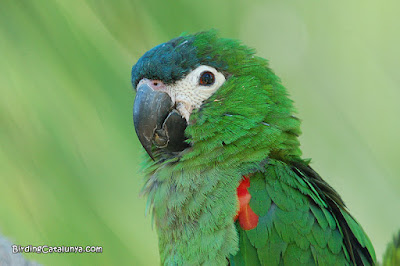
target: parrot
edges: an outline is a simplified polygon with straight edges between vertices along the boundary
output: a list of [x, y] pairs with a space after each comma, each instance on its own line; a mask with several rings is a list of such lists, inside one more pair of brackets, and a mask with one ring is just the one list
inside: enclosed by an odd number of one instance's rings
[[143, 194], [147, 197], [146, 212], [151, 212], [158, 238], [161, 265], [376, 265], [375, 252], [370, 240], [360, 225], [350, 213], [340, 195], [310, 166], [311, 160], [302, 158], [299, 139], [300, 132], [300, 119], [295, 116], [296, 112], [294, 105], [280, 79], [271, 69], [267, 60], [256, 55], [255, 50], [248, 47], [238, 40], [220, 37], [216, 29], [191, 34], [185, 33], [146, 52], [132, 67], [131, 80], [134, 89], [133, 120], [136, 134], [145, 151], [142, 169], [144, 177]]

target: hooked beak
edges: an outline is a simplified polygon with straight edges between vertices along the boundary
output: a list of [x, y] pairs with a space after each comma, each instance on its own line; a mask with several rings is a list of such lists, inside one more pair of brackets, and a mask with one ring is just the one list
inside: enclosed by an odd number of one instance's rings
[[133, 112], [133, 119], [136, 133], [142, 145], [151, 158], [154, 160], [152, 149], [153, 144], [160, 149], [165, 149], [171, 152], [181, 151], [189, 146], [185, 141], [184, 131], [187, 125], [186, 121], [174, 107], [174, 104], [167, 93], [155, 90], [146, 84], [142, 84], [137, 88], [137, 92], [134, 103]]

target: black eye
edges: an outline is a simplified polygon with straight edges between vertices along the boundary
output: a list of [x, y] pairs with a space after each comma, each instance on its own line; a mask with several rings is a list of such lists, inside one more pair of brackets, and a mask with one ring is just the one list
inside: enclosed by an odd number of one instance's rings
[[215, 77], [213, 73], [208, 71], [205, 71], [200, 75], [199, 84], [205, 86], [211, 86], [215, 81]]

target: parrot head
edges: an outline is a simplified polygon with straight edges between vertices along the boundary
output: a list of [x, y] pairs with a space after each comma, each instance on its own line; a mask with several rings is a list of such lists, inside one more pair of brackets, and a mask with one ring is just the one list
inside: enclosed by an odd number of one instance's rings
[[[278, 77], [269, 69], [267, 60], [254, 56], [254, 50], [243, 45], [237, 40], [218, 38], [215, 30], [179, 37], [155, 47], [144, 54], [132, 68], [132, 84], [136, 91], [133, 113], [134, 126], [139, 139], [144, 148], [154, 161], [161, 157], [176, 156], [192, 149], [194, 145], [199, 146], [199, 154], [210, 152], [209, 156], [222, 160], [229, 156], [228, 146], [234, 145], [235, 153], [246, 148], [258, 150], [264, 146], [268, 147], [257, 155], [264, 158], [272, 152], [278, 154], [284, 152], [290, 156], [298, 154], [299, 120], [292, 115], [293, 111], [292, 102], [287, 98], [287, 94]], [[255, 142], [249, 141], [248, 136], [265, 133], [269, 132]], [[219, 149], [226, 147], [223, 152]], [[208, 145], [201, 145], [204, 141]]]

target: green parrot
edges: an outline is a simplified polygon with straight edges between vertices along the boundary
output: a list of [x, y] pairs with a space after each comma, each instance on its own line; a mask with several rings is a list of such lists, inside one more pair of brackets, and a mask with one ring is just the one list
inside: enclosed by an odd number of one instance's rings
[[145, 181], [143, 192], [148, 198], [147, 208], [152, 212], [158, 236], [161, 264], [170, 265], [371, 265], [376, 263], [374, 249], [367, 235], [348, 211], [338, 193], [311, 168], [309, 160], [302, 159], [299, 145], [300, 121], [294, 114], [295, 110], [286, 90], [280, 80], [270, 68], [266, 60], [255, 55], [255, 51], [235, 40], [218, 37], [214, 30], [190, 35], [184, 35], [157, 46], [144, 54], [132, 68], [132, 84], [136, 91], [133, 113], [134, 126], [139, 139], [147, 153], [144, 165]]

